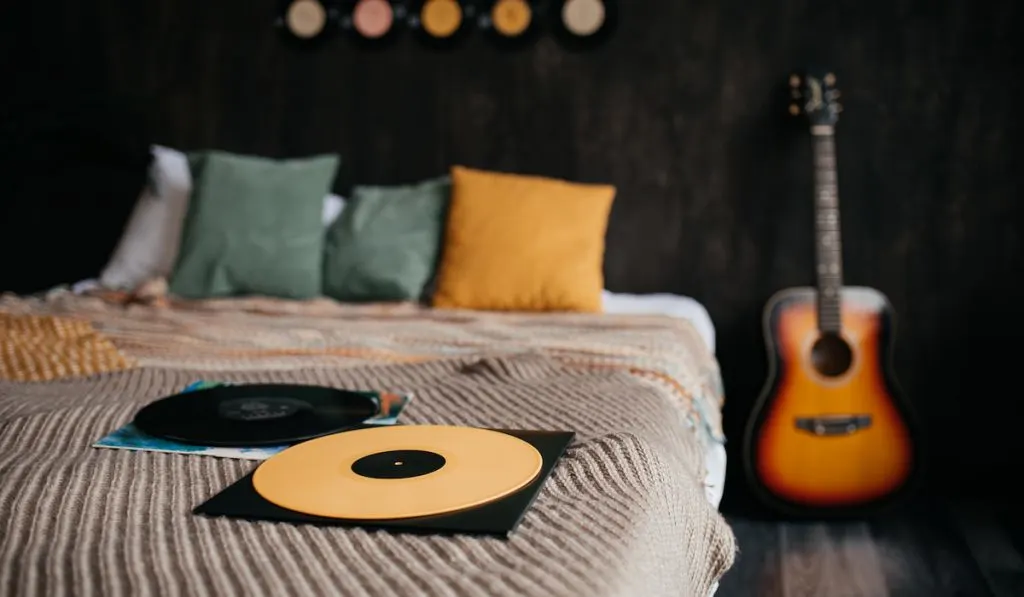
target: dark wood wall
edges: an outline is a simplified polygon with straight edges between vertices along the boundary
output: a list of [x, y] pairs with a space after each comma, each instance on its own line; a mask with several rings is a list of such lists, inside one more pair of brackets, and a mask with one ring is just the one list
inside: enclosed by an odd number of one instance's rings
[[619, 190], [609, 231], [606, 273], [612, 291], [687, 293], [705, 303], [716, 321], [728, 396], [727, 427], [738, 448], [739, 428], [766, 372], [759, 320], [764, 302], [777, 288], [813, 283], [810, 158], [807, 132], [785, 116], [785, 79], [791, 68], [810, 63], [835, 68], [845, 99], [838, 144], [847, 283], [878, 287], [899, 311], [897, 368], [930, 433], [932, 479], [940, 486], [992, 492], [1001, 478], [985, 478], [1018, 457], [1020, 323], [1021, 195], [1019, 88], [1022, 9], [1017, 1], [841, 0], [830, 2], [798, 0], [636, 0], [624, 3], [618, 33], [607, 45], [586, 53], [566, 52], [546, 36], [522, 51], [499, 51], [477, 37], [451, 52], [430, 51], [407, 37], [382, 50], [366, 50], [340, 39], [311, 52], [285, 45], [272, 27], [274, 0], [172, 0], [77, 2], [58, 0], [5, 6], [0, 56], [4, 69], [3, 207], [6, 251], [25, 242], [60, 248], [53, 257], [3, 258], [7, 288], [23, 289], [94, 274], [102, 266], [141, 181], [139, 159], [149, 141], [185, 148], [214, 147], [279, 157], [337, 150], [345, 160], [338, 190], [356, 182], [400, 182], [436, 175], [454, 163], [617, 184]]

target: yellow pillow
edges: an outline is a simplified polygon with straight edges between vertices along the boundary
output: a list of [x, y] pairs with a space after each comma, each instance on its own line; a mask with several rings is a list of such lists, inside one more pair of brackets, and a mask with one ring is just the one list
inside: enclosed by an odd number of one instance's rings
[[451, 196], [443, 249], [433, 301], [434, 307], [492, 310], [597, 312], [601, 310], [605, 233], [616, 188], [608, 185], [574, 183], [542, 177], [483, 171], [455, 165], [451, 170]]

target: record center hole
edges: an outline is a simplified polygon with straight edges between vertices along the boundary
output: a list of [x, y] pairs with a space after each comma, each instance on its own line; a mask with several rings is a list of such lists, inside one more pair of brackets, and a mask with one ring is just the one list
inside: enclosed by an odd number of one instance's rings
[[396, 466], [400, 466], [403, 465], [403, 462], [401, 461], [397, 461], [394, 463]]

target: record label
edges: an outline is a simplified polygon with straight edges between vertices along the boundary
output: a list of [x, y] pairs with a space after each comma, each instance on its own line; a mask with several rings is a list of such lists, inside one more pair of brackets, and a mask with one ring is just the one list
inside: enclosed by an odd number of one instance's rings
[[216, 387], [182, 393], [153, 402], [140, 410], [133, 421], [136, 427], [147, 434], [179, 442], [209, 446], [253, 446], [290, 444], [355, 427], [377, 414], [379, 405], [367, 394], [317, 386], [278, 384], [248, 384]]
[[368, 455], [358, 459], [352, 465], [352, 471], [363, 477], [381, 479], [391, 479], [410, 478], [431, 473], [440, 469], [445, 465], [446, 461], [442, 455], [432, 452], [420, 450], [389, 450]]
[[307, 402], [289, 398], [261, 397], [227, 400], [218, 404], [218, 414], [227, 419], [241, 421], [257, 421], [283, 418], [294, 414], [304, 409], [308, 410], [314, 407]]
[[304, 514], [354, 520], [393, 520], [457, 512], [501, 499], [525, 487], [537, 477], [543, 465], [543, 457], [533, 445], [517, 437], [497, 431], [467, 427], [423, 425], [407, 425], [356, 430], [329, 435], [293, 446], [263, 462], [253, 474], [252, 483], [256, 492], [266, 500], [280, 507]]

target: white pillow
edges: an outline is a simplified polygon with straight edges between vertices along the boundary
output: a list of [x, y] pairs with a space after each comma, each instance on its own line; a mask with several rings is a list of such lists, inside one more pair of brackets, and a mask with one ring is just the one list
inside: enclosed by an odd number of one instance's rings
[[340, 196], [333, 194], [329, 194], [324, 198], [323, 215], [323, 224], [326, 229], [337, 220], [345, 206], [345, 200]]
[[[102, 272], [100, 278], [102, 286], [113, 289], [132, 290], [148, 280], [159, 277], [169, 277], [177, 259], [184, 219], [187, 213], [192, 187], [192, 179], [186, 155], [180, 151], [160, 146], [152, 146], [153, 160], [150, 177], [155, 189], [146, 188], [140, 195], [111, 259]], [[324, 199], [323, 224], [325, 228], [336, 220], [346, 205], [343, 197], [329, 193]]]
[[152, 149], [153, 158], [150, 175], [153, 188], [146, 187], [140, 195], [111, 259], [100, 275], [100, 284], [109, 288], [129, 290], [152, 278], [169, 275], [177, 257], [183, 221], [188, 209], [192, 180], [186, 155], [178, 151], [155, 145]]

